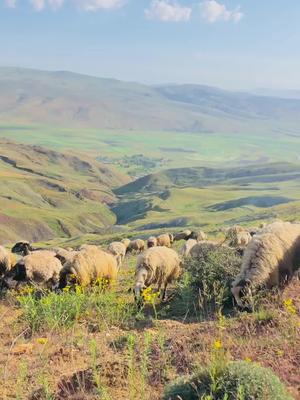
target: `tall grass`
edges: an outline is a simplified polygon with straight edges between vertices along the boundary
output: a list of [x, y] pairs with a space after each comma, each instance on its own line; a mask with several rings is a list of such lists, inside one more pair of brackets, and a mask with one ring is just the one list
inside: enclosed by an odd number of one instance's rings
[[33, 332], [44, 330], [54, 330], [71, 327], [82, 320], [91, 320], [98, 325], [99, 331], [113, 325], [123, 327], [127, 327], [134, 323], [134, 317], [136, 313], [136, 307], [134, 303], [128, 303], [124, 298], [120, 298], [115, 291], [107, 291], [101, 287], [97, 286], [90, 288], [83, 288], [77, 285], [74, 291], [68, 288], [59, 294], [52, 292], [44, 292], [41, 296], [37, 296], [34, 290], [30, 289], [17, 296], [18, 305], [23, 312], [21, 317]]

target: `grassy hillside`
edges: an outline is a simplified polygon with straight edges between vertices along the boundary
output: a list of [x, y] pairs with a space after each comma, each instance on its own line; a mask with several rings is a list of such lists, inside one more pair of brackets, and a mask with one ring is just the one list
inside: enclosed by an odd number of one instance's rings
[[195, 168], [173, 169], [146, 176], [115, 190], [119, 197], [120, 201], [113, 209], [117, 216], [118, 223], [128, 223], [137, 229], [159, 229], [167, 227], [190, 226], [200, 226], [210, 231], [217, 230], [220, 225], [229, 225], [237, 223], [252, 224], [256, 221], [263, 221], [276, 218], [283, 218], [292, 219], [300, 217], [300, 197], [299, 192], [300, 166], [286, 163], [275, 163], [266, 165], [219, 169], [209, 168]]
[[249, 134], [263, 131], [271, 133], [276, 129], [293, 129], [299, 135], [300, 109], [300, 100], [281, 99], [226, 91], [199, 85], [171, 85], [154, 87], [131, 82], [124, 82], [112, 79], [104, 79], [67, 72], [49, 72], [15, 68], [0, 68], [0, 118], [7, 123], [56, 125], [64, 127], [155, 130], [173, 131], [234, 133], [245, 132]]
[[108, 204], [113, 203], [116, 199], [111, 189], [127, 181], [126, 177], [112, 169], [86, 156], [67, 153], [61, 153], [36, 146], [27, 146], [8, 141], [0, 140], [0, 221], [1, 225], [0, 236], [1, 243], [23, 238], [35, 241], [60, 236], [69, 236], [87, 232], [99, 232], [101, 228], [112, 225], [115, 221], [115, 217], [109, 209]]

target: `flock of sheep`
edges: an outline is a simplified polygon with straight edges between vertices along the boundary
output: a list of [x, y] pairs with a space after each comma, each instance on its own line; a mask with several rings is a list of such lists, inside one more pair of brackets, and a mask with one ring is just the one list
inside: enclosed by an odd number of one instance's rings
[[[75, 250], [71, 248], [42, 249], [34, 248], [27, 242], [19, 242], [9, 251], [0, 245], [0, 271], [1, 287], [14, 288], [21, 282], [28, 282], [58, 290], [76, 282], [83, 286], [87, 286], [102, 278], [112, 282], [116, 280], [127, 253], [137, 253], [134, 290], [136, 299], [140, 298], [144, 289], [155, 284], [162, 290], [162, 299], [165, 299], [167, 286], [180, 277], [186, 257], [199, 257], [204, 246], [210, 245], [212, 249], [218, 246], [225, 246], [234, 247], [243, 256], [241, 271], [232, 284], [232, 293], [238, 305], [243, 307], [242, 293], [251, 288], [278, 286], [293, 276], [300, 264], [300, 224], [278, 221], [257, 229], [247, 229], [238, 225], [227, 229], [225, 233], [225, 240], [221, 242], [208, 240], [204, 232], [194, 232], [187, 230], [174, 234], [165, 233], [156, 237], [152, 236], [146, 241], [139, 239], [134, 240], [124, 239], [118, 242], [113, 242], [104, 250], [94, 245], [83, 245]], [[185, 240], [178, 254], [172, 247], [173, 241]], [[22, 257], [17, 260], [15, 253]]]

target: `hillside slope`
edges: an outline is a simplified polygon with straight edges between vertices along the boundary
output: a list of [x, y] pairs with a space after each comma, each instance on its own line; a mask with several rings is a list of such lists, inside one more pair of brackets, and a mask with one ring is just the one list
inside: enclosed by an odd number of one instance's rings
[[7, 242], [22, 238], [34, 241], [43, 240], [59, 236], [69, 236], [89, 232], [96, 232], [104, 226], [111, 225], [115, 222], [115, 217], [107, 205], [116, 201], [111, 189], [127, 182], [127, 178], [119, 173], [88, 157], [74, 154], [64, 154], [37, 146], [22, 145], [5, 140], [0, 140], [0, 243]]
[[119, 202], [113, 208], [118, 223], [129, 223], [137, 229], [160, 229], [166, 227], [201, 226], [213, 231], [219, 225], [230, 225], [238, 223], [245, 223], [252, 224], [256, 221], [263, 221], [277, 218], [300, 219], [300, 196], [299, 192], [300, 166], [287, 163], [272, 163], [253, 166], [230, 168], [176, 168], [149, 175], [129, 183], [115, 190], [119, 198]]
[[275, 129], [294, 129], [299, 134], [300, 110], [300, 100], [281, 99], [227, 91], [199, 85], [175, 85], [149, 86], [131, 82], [124, 82], [112, 79], [104, 79], [67, 72], [49, 72], [15, 68], [0, 68], [0, 118], [7, 123], [32, 124], [53, 124], [58, 126], [71, 127], [125, 129], [167, 130], [197, 132], [237, 132], [271, 132]]

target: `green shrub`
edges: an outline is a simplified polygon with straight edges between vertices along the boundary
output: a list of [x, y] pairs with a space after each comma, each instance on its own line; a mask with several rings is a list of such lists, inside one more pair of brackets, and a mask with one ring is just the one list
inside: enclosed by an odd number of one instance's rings
[[234, 249], [223, 246], [212, 248], [208, 244], [207, 246], [203, 245], [203, 250], [197, 258], [189, 258], [186, 260], [185, 267], [190, 276], [190, 284], [195, 294], [199, 295], [199, 304], [202, 309], [208, 312], [222, 309], [231, 299], [231, 294], [230, 290], [232, 282], [240, 270], [241, 266], [241, 258]]
[[257, 400], [293, 400], [292, 396], [288, 393], [287, 389], [279, 379], [270, 369], [264, 368], [255, 363], [240, 361], [229, 363], [223, 370], [219, 371], [218, 377], [212, 375], [210, 369], [205, 370], [193, 377], [181, 380], [166, 389], [163, 399], [166, 400]]

